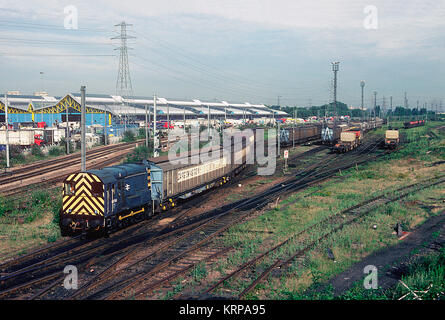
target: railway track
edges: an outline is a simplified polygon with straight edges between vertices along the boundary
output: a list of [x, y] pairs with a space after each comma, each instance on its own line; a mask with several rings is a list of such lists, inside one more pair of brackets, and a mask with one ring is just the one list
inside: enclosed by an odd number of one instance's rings
[[[12, 184], [12, 187], [8, 188], [4, 188], [0, 191], [0, 195], [5, 196], [18, 196], [29, 192], [33, 190], [37, 187], [40, 189], [47, 187], [49, 189], [54, 187], [65, 179], [68, 174], [78, 171], [78, 167], [70, 169], [65, 167], [69, 166], [64, 164], [58, 164], [57, 169], [51, 168], [43, 169], [40, 171], [28, 173], [16, 178], [14, 181], [12, 177], [10, 182], [21, 181], [35, 177], [36, 177], [43, 173], [48, 173], [56, 170], [54, 175], [48, 178], [44, 177], [37, 181], [26, 183], [28, 184], [23, 185], [16, 183]], [[93, 160], [93, 164], [89, 164], [89, 169], [97, 169], [119, 162], [124, 157], [123, 153], [115, 156], [109, 154], [109, 151], [105, 151], [97, 154], [92, 158], [87, 158], [87, 161]], [[129, 150], [133, 148], [133, 146], [127, 146], [113, 152], [123, 152], [128, 149]], [[102, 161], [102, 157], [106, 157]], [[58, 169], [59, 173], [56, 173]]]
[[[67, 244], [63, 243], [59, 246], [47, 248], [50, 250], [39, 250], [0, 265], [1, 274], [0, 281], [1, 287], [0, 298], [11, 298], [23, 296], [27, 292], [31, 292], [34, 294], [41, 293], [42, 287], [47, 284], [49, 280], [61, 278], [64, 266], [68, 264], [74, 264], [83, 268], [102, 255], [107, 259], [115, 253], [120, 253], [145, 240], [154, 236], [158, 231], [152, 227], [162, 218], [157, 216], [156, 218], [139, 223], [118, 231], [109, 238], [103, 238], [91, 240], [80, 241], [77, 239], [69, 239]], [[168, 217], [175, 214], [172, 212]]]
[[[36, 161], [30, 164], [21, 167], [11, 168], [9, 172], [8, 171], [8, 176], [0, 175], [0, 184], [4, 182], [8, 178], [31, 171], [36, 170], [36, 167], [40, 168], [50, 166], [57, 164], [62, 163], [73, 160], [80, 160], [80, 154], [81, 153], [77, 152], [62, 156], [56, 158], [45, 160]], [[110, 151], [117, 148], [124, 146], [132, 145], [144, 142], [144, 140], [140, 140], [133, 142], [127, 142], [116, 144], [100, 146], [87, 150], [87, 157], [100, 153], [104, 151]]]
[[[38, 248], [24, 255], [19, 256], [4, 263], [0, 264], [0, 271], [4, 270], [12, 265], [20, 266], [26, 263], [31, 264], [30, 260], [36, 260], [43, 256], [47, 256], [55, 253], [53, 252], [68, 250], [73, 246], [73, 243], [79, 244], [78, 240], [80, 236], [63, 241], [59, 241], [53, 244]], [[321, 146], [304, 152], [296, 155], [291, 156], [290, 160], [295, 160], [308, 157], [319, 152], [324, 150], [327, 147]], [[244, 171], [241, 176], [234, 177], [232, 184], [241, 179], [243, 180], [256, 175], [256, 171], [253, 167]], [[185, 207], [190, 206], [190, 203], [185, 202]], [[162, 162], [168, 159], [162, 159], [161, 160], [162, 156], [158, 161]], [[282, 163], [278, 163], [278, 168], [283, 165]]]
[[[258, 284], [266, 279], [269, 275], [275, 271], [280, 270], [279, 274], [296, 259], [301, 258], [318, 244], [347, 225], [351, 224], [362, 218], [373, 210], [378, 207], [401, 199], [407, 196], [413, 192], [437, 185], [445, 182], [445, 174], [433, 181], [429, 180], [396, 189], [389, 194], [383, 194], [341, 211], [332, 216], [328, 217], [314, 225], [313, 225], [282, 241], [270, 249], [253, 258], [242, 265], [234, 271], [222, 278], [206, 290], [204, 294], [208, 295], [224, 285], [225, 282], [241, 277], [244, 273], [246, 279], [251, 279], [245, 274], [260, 262], [284, 249], [287, 245], [294, 244], [300, 244], [298, 250], [286, 258], [279, 257], [271, 264], [243, 289], [235, 298], [242, 299], [249, 293], [253, 291]], [[320, 229], [327, 228], [332, 225], [336, 226], [328, 232], [323, 234], [313, 241], [309, 241], [303, 237], [307, 232], [312, 231], [315, 227]]]
[[[0, 266], [4, 273], [6, 271], [13, 272], [6, 278], [5, 276], [2, 280], [5, 285], [5, 281], [20, 276], [20, 283], [16, 283], [10, 290], [2, 292], [0, 296], [6, 296], [12, 292], [19, 292], [35, 285], [39, 285], [41, 283], [37, 280], [27, 281], [27, 279], [42, 277], [42, 281], [48, 281], [57, 278], [56, 274], [58, 270], [60, 276], [60, 267], [67, 262], [61, 258], [67, 255], [71, 257], [70, 261], [73, 261], [73, 258], [84, 259], [79, 261], [85, 261], [86, 254], [93, 254], [106, 247], [104, 246], [97, 245], [87, 250], [85, 248], [86, 245], [80, 245], [86, 250], [81, 250], [76, 247], [78, 251], [76, 253], [71, 250], [67, 252], [62, 248], [60, 254], [47, 257], [39, 249], [39, 253], [42, 254], [44, 259], [38, 259], [33, 254], [29, 254], [27, 259], [21, 263], [21, 267], [19, 267], [19, 261], [12, 261], [7, 264]], [[188, 226], [196, 224], [192, 219], [188, 224]], [[13, 265], [15, 265], [15, 269], [5, 269]], [[46, 268], [41, 268], [38, 266], [43, 266], [44, 264]], [[55, 262], [57, 257], [59, 259], [55, 265]], [[36, 263], [32, 263], [36, 260], [40, 261]], [[28, 278], [24, 275], [29, 275]]]
[[[119, 254], [125, 253], [124, 257], [118, 258], [116, 265], [104, 269], [95, 280], [100, 280], [98, 285], [90, 285], [94, 282], [89, 282], [72, 298], [113, 298], [124, 297], [133, 286], [143, 280], [146, 287], [141, 294], [150, 290], [154, 284], [160, 285], [175, 275], [190, 269], [199, 260], [191, 259], [180, 268], [173, 268], [171, 272], [166, 272], [166, 267], [172, 266], [178, 261], [185, 261], [200, 250], [203, 254], [204, 260], [216, 257], [231, 249], [211, 247], [212, 239], [224, 232], [229, 226], [247, 219], [253, 209], [258, 209], [274, 199], [278, 194], [295, 189], [302, 188], [327, 178], [338, 171], [338, 168], [331, 168], [330, 173], [325, 172], [324, 176], [315, 176], [308, 169], [305, 174], [301, 174], [293, 181], [276, 186], [258, 196], [241, 200], [233, 204], [208, 213], [194, 219], [189, 219], [185, 225], [166, 229], [159, 234], [152, 231], [143, 233], [138, 241], [127, 239], [126, 246], [117, 240], [112, 244], [101, 246], [97, 244], [86, 252], [79, 251], [75, 257], [83, 267], [91, 265], [95, 255], [102, 254], [109, 257], [113, 253]], [[23, 280], [11, 287], [11, 279], [24, 274], [16, 271], [5, 281], [10, 281], [9, 288], [0, 293], [0, 297], [8, 297], [13, 293], [20, 293], [38, 284], [40, 290], [33, 290], [32, 298], [42, 297], [59, 284], [62, 276], [60, 266], [69, 260], [61, 260], [50, 273], [48, 269], [32, 274], [33, 280]], [[156, 243], [171, 236], [175, 237], [167, 247], [163, 246], [163, 250], [151, 252], [141, 258], [137, 255], [139, 246]], [[141, 263], [150, 259], [157, 256], [156, 264]], [[37, 270], [26, 266], [21, 272], [34, 272]], [[120, 267], [127, 265], [134, 269], [130, 273], [128, 268], [115, 268], [120, 262]], [[132, 274], [125, 278], [115, 277], [123, 274], [122, 270], [126, 270], [126, 274]], [[94, 289], [102, 284], [107, 284], [104, 288], [94, 291]], [[117, 250], [116, 246], [125, 247], [125, 252]], [[135, 274], [140, 274], [141, 278], [135, 281]], [[171, 253], [168, 257], [165, 252], [169, 247]], [[48, 281], [56, 279], [56, 280], [48, 285]], [[67, 297], [66, 294], [54, 297]], [[113, 279], [111, 285], [106, 282]], [[42, 289], [42, 283], [48, 286]], [[190, 241], [184, 241], [187, 236]], [[230, 217], [228, 221], [223, 217]], [[234, 217], [239, 215], [239, 220]], [[209, 233], [213, 236], [205, 236]], [[58, 259], [52, 259], [53, 263]], [[43, 279], [40, 283], [39, 277]], [[107, 253], [108, 249], [112, 253]], [[235, 212], [236, 214], [228, 215]]]
[[[37, 165], [31, 168], [27, 168], [20, 172], [16, 172], [12, 175], [8, 177], [4, 178], [0, 178], [0, 185], [3, 184], [13, 183], [14, 182], [27, 179], [50, 172], [58, 170], [63, 169], [70, 166], [79, 164], [79, 157], [75, 157], [71, 159], [59, 159], [52, 161], [49, 163], [44, 163], [41, 165]], [[130, 149], [134, 147], [135, 143], [125, 143], [127, 144], [117, 145], [103, 150], [92, 152], [87, 154], [87, 160], [89, 161], [97, 159], [110, 154], [110, 152], [113, 152]]]
[[[158, 265], [145, 274], [138, 277], [130, 284], [119, 291], [105, 297], [109, 299], [125, 298], [125, 291], [129, 291], [132, 286], [136, 286], [140, 288], [132, 293], [132, 298], [139, 298], [152, 292], [157, 288], [162, 287], [169, 287], [168, 283], [172, 280], [189, 271], [199, 263], [212, 261], [212, 260], [225, 254], [235, 248], [232, 247], [226, 248], [217, 246], [207, 248], [203, 250], [198, 247], [195, 248], [195, 251], [189, 249], [185, 254], [185, 256], [177, 256], [166, 262]], [[264, 201], [264, 197], [260, 197], [262, 200], [252, 203], [244, 202], [241, 210], [247, 210], [251, 211], [263, 206], [267, 202], [273, 200], [269, 198]], [[300, 188], [307, 186], [303, 183]], [[145, 283], [142, 279], [148, 279]], [[202, 258], [200, 259], [196, 259], [197, 256]]]
[[[188, 233], [159, 248], [155, 251], [137, 259], [130, 264], [128, 256], [122, 258], [118, 263], [114, 264], [93, 279], [71, 298], [82, 298], [97, 299], [115, 299], [124, 298], [131, 294], [135, 296], [144, 295], [180, 275], [185, 273], [198, 263], [216, 258], [232, 249], [212, 246], [212, 240], [232, 226], [246, 220], [253, 211], [263, 206], [272, 200], [270, 193], [280, 193], [289, 186], [279, 185], [274, 192], [273, 188], [259, 196], [240, 201], [232, 207], [199, 227], [195, 228]], [[96, 292], [85, 296], [87, 290], [98, 286], [100, 282], [106, 282], [122, 273], [127, 274], [125, 278], [118, 280]], [[301, 189], [316, 181], [315, 180], [300, 184]], [[147, 259], [149, 263], [140, 268], [134, 268]], [[203, 231], [203, 226], [211, 227], [210, 232]], [[228, 222], [224, 218], [228, 213], [232, 213]], [[116, 267], [120, 263], [126, 267], [120, 268]], [[203, 234], [210, 234], [206, 237], [199, 238]], [[130, 254], [136, 255], [137, 249]], [[132, 291], [135, 287], [140, 288], [134, 292]], [[299, 183], [303, 178], [297, 178]], [[198, 255], [202, 259], [195, 259]], [[235, 214], [234, 210], [238, 213], [239, 217]], [[108, 277], [103, 275], [108, 273]]]
[[[40, 290], [42, 284], [47, 284], [48, 281], [60, 277], [61, 266], [70, 262], [76, 261], [79, 263], [88, 264], [89, 257], [95, 257], [98, 253], [105, 252], [114, 246], [118, 245], [123, 248], [122, 252], [129, 249], [148, 238], [152, 242], [155, 234], [158, 234], [157, 240], [163, 239], [170, 231], [174, 233], [180, 232], [180, 223], [184, 224], [184, 231], [195, 223], [196, 219], [190, 222], [181, 220], [186, 220], [188, 211], [180, 208], [183, 212], [166, 227], [157, 232], [149, 231], [140, 232], [140, 235], [134, 236], [137, 229], [133, 230], [130, 228], [141, 228], [134, 226], [118, 231], [124, 234], [132, 234], [132, 236], [125, 244], [113, 241], [114, 245], [109, 245], [110, 240], [105, 239], [101, 239], [94, 241], [75, 241], [79, 239], [70, 239], [65, 242], [60, 242], [34, 251], [6, 262], [0, 265], [0, 283], [4, 290], [0, 293], [0, 297], [9, 297], [14, 296], [14, 293], [20, 293], [31, 288], [34, 292], [36, 285]], [[168, 218], [175, 215], [176, 209], [171, 213], [156, 216], [151, 220], [146, 221], [141, 223], [153, 225], [161, 219]], [[198, 198], [187, 201], [186, 205], [193, 207], [203, 202]], [[216, 192], [217, 189], [206, 192]], [[233, 181], [237, 182], [237, 176]]]

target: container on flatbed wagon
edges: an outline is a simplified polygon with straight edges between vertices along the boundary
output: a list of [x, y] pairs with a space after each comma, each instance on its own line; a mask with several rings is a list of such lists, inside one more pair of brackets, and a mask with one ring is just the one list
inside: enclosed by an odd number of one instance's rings
[[391, 149], [396, 147], [399, 143], [399, 131], [397, 130], [387, 130], [385, 134], [385, 147], [391, 148]]
[[399, 131], [397, 130], [387, 130], [385, 135], [385, 139], [399, 139]]
[[[356, 140], [356, 137], [359, 137], [356, 134], [356, 132], [348, 131], [344, 131], [346, 132], [341, 132], [340, 136], [340, 140], [343, 142], [352, 142]], [[358, 133], [360, 133], [359, 130]]]

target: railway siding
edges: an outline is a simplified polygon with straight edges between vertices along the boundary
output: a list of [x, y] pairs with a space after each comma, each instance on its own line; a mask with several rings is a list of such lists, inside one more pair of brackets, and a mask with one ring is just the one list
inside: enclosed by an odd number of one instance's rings
[[[351, 207], [351, 212], [345, 216], [361, 216], [364, 211], [372, 210], [370, 217], [362, 218], [359, 223], [341, 230], [338, 234], [319, 243], [304, 256], [291, 264], [287, 272], [282, 272], [283, 268], [273, 268], [267, 282], [261, 282], [252, 293], [247, 294], [247, 298], [269, 298], [276, 299], [304, 297], [300, 293], [312, 283], [321, 281], [340, 268], [345, 268], [353, 262], [379, 248], [398, 240], [392, 234], [396, 222], [402, 222], [404, 230], [410, 230], [438, 212], [442, 205], [436, 200], [441, 198], [441, 186], [431, 187], [424, 191], [406, 190], [406, 200], [393, 201], [391, 194], [397, 198], [403, 190], [398, 189], [422, 180], [436, 180], [445, 169], [440, 161], [437, 161], [438, 153], [434, 151], [435, 140], [430, 142], [433, 152], [428, 152], [427, 162], [421, 160], [426, 151], [412, 152], [410, 158], [399, 158], [396, 153], [385, 156], [383, 160], [339, 172], [336, 178], [288, 197], [282, 197], [271, 210], [261, 217], [230, 229], [225, 238], [226, 245], [241, 243], [228, 257], [208, 266], [207, 272], [212, 275], [212, 281], [188, 287], [181, 284], [181, 291], [174, 296], [184, 298], [191, 297], [198, 298], [197, 292], [204, 292], [219, 280], [238, 269], [241, 265], [261, 255], [265, 248], [271, 248], [287, 240], [289, 235], [298, 233], [306, 225], [317, 224], [322, 227], [321, 221], [333, 214]], [[252, 274], [263, 272], [276, 261], [271, 258], [266, 261], [259, 261], [256, 267], [251, 267], [244, 271], [248, 276], [240, 275], [214, 292], [212, 296], [237, 297], [253, 281]], [[315, 239], [326, 232], [320, 227], [315, 229], [310, 238]], [[305, 246], [297, 241], [290, 246], [295, 252]], [[420, 133], [406, 141], [418, 142]], [[328, 257], [327, 251], [332, 251], [336, 262]], [[414, 201], [419, 204], [413, 207], [403, 205]], [[290, 256], [292, 251], [284, 251], [283, 262], [286, 256]], [[363, 203], [361, 208], [355, 207], [357, 203]], [[368, 203], [370, 198], [375, 198], [372, 203]], [[270, 236], [275, 238], [271, 243]], [[412, 150], [409, 144], [408, 149]]]

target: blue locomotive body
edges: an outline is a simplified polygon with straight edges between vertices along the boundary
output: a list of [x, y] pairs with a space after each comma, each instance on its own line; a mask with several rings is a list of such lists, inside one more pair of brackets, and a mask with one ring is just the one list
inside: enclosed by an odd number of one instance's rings
[[126, 164], [108, 167], [97, 170], [90, 170], [68, 176], [64, 182], [64, 194], [60, 222], [61, 230], [66, 234], [70, 229], [73, 231], [78, 230], [82, 231], [110, 229], [115, 226], [125, 225], [127, 221], [133, 221], [135, 217], [147, 217], [151, 211], [149, 207], [151, 203], [151, 187], [150, 164], [145, 162], [140, 164]]
[[118, 213], [142, 206], [151, 201], [150, 182], [150, 168], [149, 164], [135, 164], [126, 164], [109, 167], [97, 170], [86, 171], [99, 177], [104, 184], [105, 198], [105, 215], [110, 216], [118, 214]]

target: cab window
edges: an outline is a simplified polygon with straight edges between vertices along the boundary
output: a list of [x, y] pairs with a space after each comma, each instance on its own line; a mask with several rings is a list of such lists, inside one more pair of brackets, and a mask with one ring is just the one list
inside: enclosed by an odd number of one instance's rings
[[92, 185], [92, 196], [99, 197], [103, 195], [103, 184], [99, 182], [94, 182], [90, 185]]
[[75, 191], [75, 187], [73, 186], [75, 186], [73, 182], [67, 182], [69, 183], [65, 183], [65, 195], [74, 195]]

